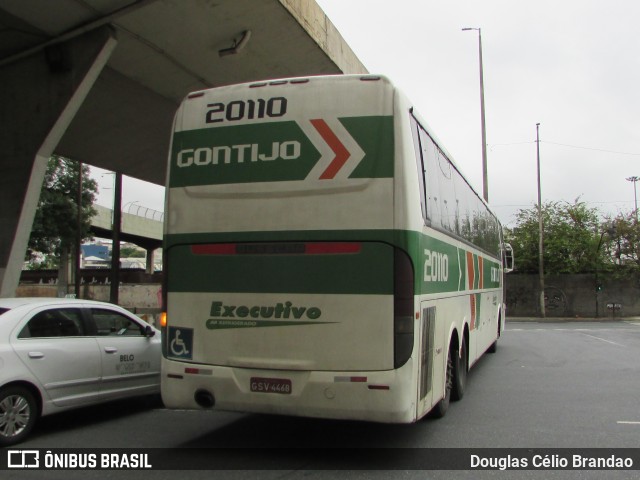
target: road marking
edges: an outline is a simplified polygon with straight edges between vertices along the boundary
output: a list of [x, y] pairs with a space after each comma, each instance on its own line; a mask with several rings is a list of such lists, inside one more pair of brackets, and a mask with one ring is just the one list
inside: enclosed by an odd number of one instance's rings
[[620, 344], [616, 342], [601, 338], [593, 335], [587, 334], [583, 332], [578, 332], [585, 336], [587, 336], [604, 342], [615, 345], [623, 347], [625, 347], [625, 345]]
[[634, 425], [640, 425], [640, 421], [617, 421], [617, 424]]

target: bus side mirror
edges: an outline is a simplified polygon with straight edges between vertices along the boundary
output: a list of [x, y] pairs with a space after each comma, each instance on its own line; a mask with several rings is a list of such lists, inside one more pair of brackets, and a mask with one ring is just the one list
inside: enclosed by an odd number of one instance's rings
[[512, 246], [507, 243], [503, 243], [503, 265], [504, 273], [511, 273], [514, 269], [514, 255]]

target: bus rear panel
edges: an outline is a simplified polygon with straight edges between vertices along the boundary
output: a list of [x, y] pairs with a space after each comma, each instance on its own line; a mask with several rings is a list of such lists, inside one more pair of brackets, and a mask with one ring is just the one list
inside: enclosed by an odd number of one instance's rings
[[504, 326], [502, 242], [500, 224], [402, 94], [385, 77], [356, 75], [286, 79], [223, 87], [189, 94], [176, 113], [169, 162], [164, 248], [166, 324], [163, 328], [162, 396], [168, 408], [200, 408], [398, 423], [414, 422], [430, 411], [443, 416], [450, 399], [462, 398], [467, 369], [487, 350], [493, 350]]

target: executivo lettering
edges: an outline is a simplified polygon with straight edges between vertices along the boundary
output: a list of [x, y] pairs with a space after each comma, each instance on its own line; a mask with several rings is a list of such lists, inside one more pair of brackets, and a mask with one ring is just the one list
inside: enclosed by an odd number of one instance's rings
[[240, 328], [306, 325], [321, 323], [317, 321], [322, 315], [321, 309], [316, 307], [297, 306], [289, 301], [267, 306], [228, 305], [218, 301], [212, 301], [210, 317], [206, 322], [206, 328], [213, 330], [217, 329]]

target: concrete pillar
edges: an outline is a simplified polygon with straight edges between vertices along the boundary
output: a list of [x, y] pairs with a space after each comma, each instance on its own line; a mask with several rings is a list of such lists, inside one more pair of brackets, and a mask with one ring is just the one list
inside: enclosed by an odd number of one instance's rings
[[155, 249], [152, 247], [148, 247], [146, 250], [146, 268], [145, 270], [147, 274], [153, 274], [154, 272], [154, 265]]
[[62, 43], [51, 45], [24, 58], [0, 66], [0, 146], [0, 226], [0, 297], [13, 296], [17, 287], [46, 169], [47, 162], [108, 60], [117, 43], [112, 29], [105, 26]]

